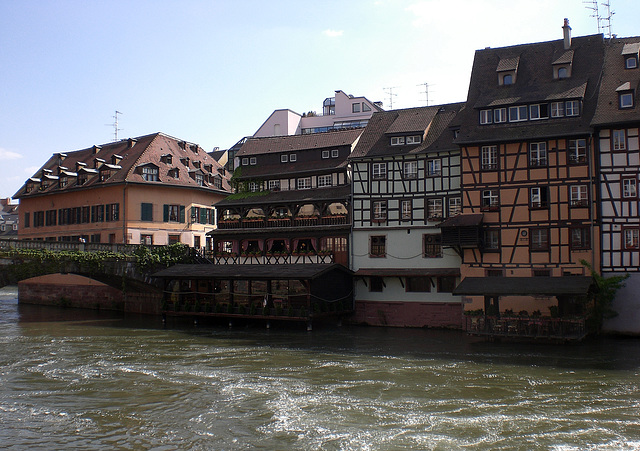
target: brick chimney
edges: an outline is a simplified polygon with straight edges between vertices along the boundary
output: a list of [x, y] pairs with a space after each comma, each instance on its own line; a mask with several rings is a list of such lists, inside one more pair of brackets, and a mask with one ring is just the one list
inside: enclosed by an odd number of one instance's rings
[[568, 18], [564, 18], [564, 24], [562, 28], [563, 29], [564, 49], [568, 51], [571, 47], [571, 27], [569, 26], [569, 22]]

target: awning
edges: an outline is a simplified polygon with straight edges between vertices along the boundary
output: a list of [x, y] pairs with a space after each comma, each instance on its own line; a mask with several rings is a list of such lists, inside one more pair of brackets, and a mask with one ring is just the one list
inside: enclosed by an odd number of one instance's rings
[[448, 219], [437, 225], [441, 228], [446, 227], [462, 227], [477, 226], [481, 224], [483, 219], [483, 214], [462, 214], [455, 216]]
[[314, 279], [330, 271], [341, 271], [349, 274], [353, 273], [342, 265], [336, 264], [294, 264], [260, 265], [229, 264], [225, 265], [203, 264], [179, 264], [154, 273], [154, 277], [177, 279], [215, 279], [238, 280], [291, 280]]
[[563, 277], [466, 277], [453, 291], [453, 295], [479, 295], [488, 296], [521, 295], [537, 295], [550, 296], [573, 295], [587, 295], [593, 282], [592, 277], [578, 276], [565, 276]]
[[448, 276], [459, 276], [460, 272], [459, 268], [446, 268], [424, 269], [402, 268], [398, 269], [388, 268], [362, 268], [355, 272], [355, 277], [362, 276], [397, 277], [425, 277]]

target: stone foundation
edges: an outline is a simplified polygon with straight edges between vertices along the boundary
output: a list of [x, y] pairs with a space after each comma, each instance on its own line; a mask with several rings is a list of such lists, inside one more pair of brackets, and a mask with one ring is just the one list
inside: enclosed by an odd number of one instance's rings
[[353, 322], [360, 324], [364, 324], [376, 326], [409, 327], [420, 327], [461, 329], [463, 320], [462, 304], [458, 303], [434, 303], [412, 302], [388, 302], [366, 301], [356, 301]]

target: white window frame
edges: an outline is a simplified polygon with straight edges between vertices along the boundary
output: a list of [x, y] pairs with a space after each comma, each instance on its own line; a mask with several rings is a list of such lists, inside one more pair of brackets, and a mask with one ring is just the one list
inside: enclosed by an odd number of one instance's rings
[[571, 185], [570, 190], [570, 205], [576, 207], [581, 207], [588, 206], [588, 187], [584, 183], [580, 185]]
[[411, 199], [404, 199], [402, 200], [401, 201], [401, 220], [411, 220], [413, 216], [412, 201]]
[[481, 170], [494, 170], [498, 169], [497, 145], [493, 145], [491, 146], [481, 146]]
[[252, 192], [257, 192], [261, 191], [260, 183], [256, 182], [249, 182], [249, 191]]
[[143, 167], [142, 168], [142, 176], [145, 181], [159, 181], [159, 168], [154, 166], [145, 166]]
[[289, 162], [296, 162], [297, 160], [297, 154], [290, 154], [289, 157]]
[[572, 164], [587, 163], [587, 148], [586, 139], [573, 139], [569, 140], [568, 155], [569, 163]]
[[612, 150], [617, 151], [621, 151], [626, 150], [627, 146], [626, 145], [626, 129], [616, 129], [612, 131]]
[[339, 156], [339, 150], [337, 149], [332, 149], [331, 152], [331, 158], [338, 158]]
[[444, 203], [442, 198], [437, 197], [435, 198], [427, 198], [427, 218], [430, 220], [436, 220], [444, 218]]
[[325, 187], [332, 186], [332, 177], [331, 173], [326, 175], [318, 175], [317, 178], [317, 186], [320, 187]]
[[360, 113], [361, 111], [361, 104], [359, 103], [353, 103], [352, 106], [352, 113]]
[[427, 176], [432, 177], [436, 176], [440, 176], [442, 173], [442, 168], [441, 159], [430, 159], [432, 160], [427, 160]]
[[633, 108], [634, 106], [634, 99], [633, 92], [623, 92], [619, 94], [619, 107], [622, 109]]
[[269, 180], [268, 183], [269, 190], [280, 189], [280, 180]]
[[387, 178], [387, 164], [388, 163], [385, 162], [381, 163], [372, 163], [372, 178], [375, 180], [383, 180]]
[[407, 145], [414, 145], [419, 144], [423, 141], [422, 140], [420, 135], [412, 135], [406, 137], [405, 141]]
[[453, 217], [458, 215], [462, 213], [462, 201], [461, 197], [450, 197], [448, 200], [448, 217]]
[[372, 221], [377, 222], [382, 222], [387, 220], [387, 200], [379, 200], [377, 201], [373, 201], [372, 208]]
[[303, 177], [297, 179], [297, 189], [300, 190], [311, 189], [312, 187], [311, 181], [311, 177]]
[[255, 157], [251, 157], [250, 159], [250, 163], [248, 164], [252, 165], [256, 165], [257, 163], [257, 158]]
[[288, 163], [288, 155], [286, 154], [282, 154], [280, 158], [281, 163]]
[[544, 208], [548, 206], [548, 192], [547, 187], [531, 187], [530, 190], [530, 207], [535, 209], [540, 208]]
[[630, 56], [625, 58], [625, 69], [634, 69], [638, 67], [638, 57], [634, 55]]
[[486, 210], [490, 210], [495, 209], [499, 207], [499, 195], [497, 190], [482, 190], [482, 200], [481, 209]]
[[417, 178], [418, 165], [416, 160], [411, 160], [409, 161], [405, 161], [403, 164], [403, 178], [408, 179], [413, 179]]
[[509, 107], [509, 122], [521, 122], [527, 120], [527, 115], [528, 109], [526, 105], [518, 105]]
[[565, 116], [568, 117], [572, 117], [579, 116], [580, 114], [580, 102], [577, 100], [570, 100], [565, 102]]
[[640, 230], [637, 228], [623, 228], [624, 249], [640, 249]]
[[551, 117], [554, 118], [564, 117], [565, 115], [565, 103], [563, 102], [552, 102], [551, 105]]
[[493, 120], [493, 111], [490, 109], [486, 109], [484, 110], [480, 110], [480, 123], [481, 125], [485, 125], [492, 124]]
[[321, 154], [322, 159], [328, 159], [330, 156], [330, 151], [328, 150], [323, 150]]
[[507, 122], [507, 112], [506, 108], [497, 108], [493, 110], [493, 122], [496, 123], [503, 123]]
[[529, 146], [529, 167], [546, 167], [548, 164], [547, 142], [532, 142]]
[[622, 199], [633, 199], [637, 198], [637, 179], [634, 177], [626, 177], [628, 178], [623, 177], [621, 180], [622, 188]]
[[391, 137], [390, 141], [390, 145], [393, 146], [397, 146], [404, 145], [405, 143], [405, 137], [403, 136], [399, 136], [401, 137]]

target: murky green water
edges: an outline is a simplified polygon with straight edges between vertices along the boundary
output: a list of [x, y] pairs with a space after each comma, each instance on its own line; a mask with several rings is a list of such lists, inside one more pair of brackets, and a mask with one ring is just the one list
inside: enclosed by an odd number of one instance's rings
[[487, 343], [453, 332], [367, 328], [317, 328], [313, 331], [251, 328], [198, 327], [175, 324], [164, 330], [159, 319], [129, 318], [109, 319], [106, 314], [18, 306], [14, 294], [6, 288], [0, 296], [0, 448], [15, 449], [281, 449], [445, 449], [547, 449], [570, 450], [599, 449], [640, 449], [640, 339], [607, 340], [563, 347]]

